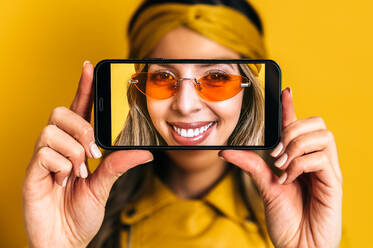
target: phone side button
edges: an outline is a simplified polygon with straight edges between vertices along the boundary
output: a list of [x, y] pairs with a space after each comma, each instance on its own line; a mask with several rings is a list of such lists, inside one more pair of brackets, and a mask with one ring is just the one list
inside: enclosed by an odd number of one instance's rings
[[101, 113], [104, 109], [104, 100], [102, 96], [101, 98], [100, 96], [99, 101], [98, 107], [99, 105], [99, 111], [101, 111]]

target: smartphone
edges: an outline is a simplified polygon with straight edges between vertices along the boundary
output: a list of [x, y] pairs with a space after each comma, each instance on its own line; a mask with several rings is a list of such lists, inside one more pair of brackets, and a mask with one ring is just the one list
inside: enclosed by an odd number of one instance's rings
[[281, 131], [281, 70], [278, 64], [271, 60], [227, 59], [177, 59], [149, 58], [138, 60], [128, 59], [120, 60], [116, 59], [100, 61], [96, 66], [94, 72], [94, 127], [96, 143], [103, 148], [111, 150], [128, 149], [146, 149], [151, 150], [168, 149], [271, 149], [279, 143]]

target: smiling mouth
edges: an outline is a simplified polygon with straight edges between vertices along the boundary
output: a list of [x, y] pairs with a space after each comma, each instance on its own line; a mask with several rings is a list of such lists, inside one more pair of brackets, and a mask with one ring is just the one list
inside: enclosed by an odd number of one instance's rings
[[208, 137], [211, 132], [211, 128], [218, 122], [215, 121], [206, 121], [202, 122], [194, 122], [190, 123], [182, 122], [176, 122], [168, 123], [172, 132], [172, 134], [175, 140], [178, 143], [182, 145], [194, 145], [202, 142]]
[[215, 122], [210, 122], [210, 123], [199, 128], [191, 129], [186, 129], [178, 127], [174, 125], [172, 125], [173, 129], [177, 132], [177, 134], [183, 137], [185, 137], [192, 138], [197, 136], [203, 133], [209, 129], [213, 124]]

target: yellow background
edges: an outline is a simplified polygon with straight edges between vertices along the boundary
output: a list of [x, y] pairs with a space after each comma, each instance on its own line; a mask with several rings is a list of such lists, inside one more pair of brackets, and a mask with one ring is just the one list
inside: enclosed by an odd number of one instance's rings
[[127, 97], [127, 91], [128, 81], [131, 77], [132, 74], [136, 73], [134, 66], [134, 64], [128, 64], [122, 63], [124, 64], [111, 64], [111, 97], [112, 95], [111, 104], [111, 115], [112, 123], [111, 127], [112, 137], [112, 145], [114, 145], [114, 142], [119, 133], [123, 128], [129, 109]]
[[[129, 108], [127, 98], [127, 91], [128, 81], [132, 74], [136, 73], [134, 66], [134, 64], [128, 64], [124, 63], [120, 64], [114, 63], [116, 64], [111, 64], [111, 114], [112, 123], [111, 126], [111, 133], [112, 145], [114, 145], [116, 137], [118, 136], [120, 132], [123, 128], [128, 114]], [[264, 85], [265, 67], [264, 63], [259, 72], [258, 77], [260, 84], [263, 95], [264, 93]]]
[[[292, 86], [296, 110], [299, 118], [304, 118], [316, 115], [323, 117], [328, 127], [334, 134], [338, 146], [340, 162], [344, 178], [343, 220], [344, 232], [352, 247], [370, 247], [372, 238], [371, 231], [372, 216], [373, 162], [371, 153], [372, 141], [372, 96], [373, 86], [371, 76], [373, 51], [372, 47], [373, 1], [364, 0], [349, 1], [331, 0], [299, 1], [289, 0], [252, 0], [263, 18], [266, 32], [266, 41], [270, 56], [282, 66], [284, 86]], [[23, 247], [26, 243], [22, 219], [21, 185], [28, 162], [32, 155], [34, 144], [41, 130], [46, 124], [52, 109], [60, 105], [69, 106], [75, 93], [83, 61], [87, 58], [94, 63], [107, 58], [125, 58], [128, 48], [125, 36], [126, 24], [132, 12], [138, 6], [139, 1], [128, 0], [88, 1], [36, 1], [13, 0], [2, 3], [0, 30], [1, 119], [0, 126], [1, 153], [2, 157], [0, 181], [1, 198], [0, 209], [0, 247]]]

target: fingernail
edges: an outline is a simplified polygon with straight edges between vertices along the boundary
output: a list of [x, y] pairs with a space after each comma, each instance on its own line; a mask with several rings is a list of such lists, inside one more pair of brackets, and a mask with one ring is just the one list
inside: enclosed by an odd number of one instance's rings
[[285, 153], [281, 155], [279, 159], [274, 162], [274, 165], [279, 168], [280, 168], [284, 165], [288, 158], [288, 155]]
[[283, 148], [283, 145], [281, 141], [274, 149], [270, 154], [272, 157], [277, 157], [279, 155]]
[[83, 162], [80, 166], [80, 176], [83, 178], [87, 178], [88, 174], [88, 173], [85, 163]]
[[152, 154], [150, 155], [152, 155], [150, 159], [144, 162], [145, 163], [143, 164], [148, 163], [154, 160], [154, 158]]
[[91, 62], [89, 60], [85, 60], [83, 63], [83, 67], [87, 64]]
[[102, 156], [101, 152], [97, 146], [94, 142], [91, 142], [90, 145], [90, 150], [93, 157], [96, 158], [96, 159], [101, 157]]
[[286, 181], [287, 177], [287, 173], [285, 171], [280, 177], [278, 180], [278, 183], [281, 184], [282, 184]]
[[62, 187], [65, 187], [67, 183], [68, 177], [67, 175], [64, 180], [62, 182]]
[[287, 88], [289, 92], [291, 97], [292, 97], [292, 89], [289, 87], [287, 87]]
[[226, 161], [225, 159], [221, 154], [222, 151], [221, 150], [218, 154], [218, 156], [221, 160]]

